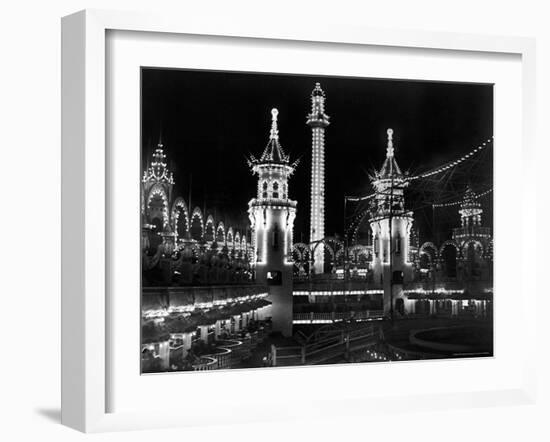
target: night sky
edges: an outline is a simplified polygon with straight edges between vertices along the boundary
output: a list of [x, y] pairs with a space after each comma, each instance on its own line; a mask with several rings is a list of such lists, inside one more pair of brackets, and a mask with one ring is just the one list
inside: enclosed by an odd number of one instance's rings
[[[305, 124], [310, 108], [310, 94], [317, 81], [326, 93], [326, 110], [331, 122], [325, 133], [326, 235], [343, 234], [343, 195], [363, 195], [371, 192], [368, 173], [381, 166], [386, 152], [386, 128], [393, 128], [396, 160], [402, 169], [416, 174], [460, 157], [493, 135], [493, 85], [333, 77], [153, 69], [143, 68], [142, 73], [142, 158], [144, 168], [161, 135], [169, 163], [175, 177], [175, 195], [188, 200], [191, 193], [192, 204], [213, 213], [216, 219], [242, 226], [247, 225], [247, 203], [256, 194], [256, 180], [247, 167], [245, 156], [251, 153], [259, 156], [267, 144], [271, 120], [270, 108], [279, 108], [279, 134], [282, 147], [294, 159], [302, 159], [289, 184], [290, 197], [299, 202], [294, 232], [296, 242], [309, 240], [309, 222], [311, 153], [311, 129]], [[463, 170], [446, 183], [446, 187], [460, 189], [470, 182], [478, 191], [492, 184], [492, 152], [489, 148], [482, 162], [467, 165], [468, 175]], [[426, 188], [419, 197], [412, 188], [409, 208], [414, 210], [423, 240], [432, 239], [431, 208], [426, 208]], [[460, 221], [456, 209], [439, 210], [436, 229], [445, 232]], [[493, 198], [487, 198], [482, 201], [489, 214]], [[492, 226], [490, 215], [485, 218], [485, 225]], [[353, 206], [346, 215], [352, 216]]]

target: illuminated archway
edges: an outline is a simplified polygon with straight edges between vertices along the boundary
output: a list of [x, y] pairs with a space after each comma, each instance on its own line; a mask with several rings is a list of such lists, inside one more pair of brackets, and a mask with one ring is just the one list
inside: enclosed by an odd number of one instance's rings
[[187, 206], [183, 198], [179, 197], [173, 202], [172, 208], [171, 215], [173, 226], [173, 230], [176, 234], [178, 238], [184, 238], [188, 236], [189, 230], [189, 214]]
[[233, 250], [234, 248], [234, 236], [233, 229], [234, 228], [230, 227], [229, 228], [226, 235], [226, 240], [227, 246], [229, 250]]
[[[436, 262], [435, 261], [438, 257], [438, 249], [433, 242], [426, 242], [424, 243], [423, 243], [419, 250], [419, 254], [427, 254], [429, 255], [432, 262]], [[430, 250], [433, 253], [429, 253]]]
[[[330, 250], [325, 250], [329, 252], [331, 260], [332, 265], [336, 266], [337, 265], [342, 265], [343, 261], [344, 243], [340, 240], [333, 237], [326, 237], [324, 240], [327, 245], [329, 246]], [[324, 262], [327, 262], [326, 258]]]
[[192, 239], [197, 240], [201, 240], [204, 236], [204, 223], [202, 213], [199, 207], [195, 207], [192, 213], [191, 219], [190, 230], [190, 234]]
[[465, 260], [473, 262], [479, 262], [482, 258], [484, 254], [484, 248], [481, 242], [477, 240], [472, 239], [464, 241], [461, 248], [462, 256]]
[[149, 221], [153, 221], [154, 218], [159, 218], [162, 220], [163, 228], [167, 227], [169, 224], [169, 217], [168, 198], [165, 190], [163, 186], [159, 184], [155, 184], [151, 189], [148, 196], [146, 206], [147, 214]]
[[209, 242], [214, 241], [215, 237], [214, 219], [213, 219], [212, 215], [208, 215], [205, 225], [204, 239]]
[[459, 259], [460, 251], [459, 245], [455, 241], [451, 240], [446, 240], [442, 245], [439, 251], [440, 260], [443, 266], [443, 269], [447, 277], [457, 277], [457, 260]]
[[354, 245], [349, 249], [348, 254], [351, 258], [352, 262], [356, 264], [363, 265], [363, 266], [372, 261], [371, 251], [371, 247], [363, 245]]
[[225, 228], [223, 222], [219, 222], [216, 231], [216, 243], [217, 241], [219, 245], [224, 245], [226, 241], [225, 234]]
[[428, 275], [430, 270], [434, 270], [439, 256], [438, 248], [431, 242], [425, 242], [420, 248], [418, 254], [418, 261], [420, 273], [424, 275], [424, 276]]
[[[335, 264], [335, 252], [326, 239], [324, 239], [314, 243], [310, 254], [310, 258], [315, 256], [315, 253], [318, 247], [323, 247], [325, 255], [324, 263], [326, 268], [326, 264]], [[330, 259], [325, 259], [328, 257]], [[328, 269], [331, 270], [333, 269]]]
[[234, 239], [234, 246], [235, 250], [240, 250], [241, 242], [240, 232], [237, 231], [235, 234]]

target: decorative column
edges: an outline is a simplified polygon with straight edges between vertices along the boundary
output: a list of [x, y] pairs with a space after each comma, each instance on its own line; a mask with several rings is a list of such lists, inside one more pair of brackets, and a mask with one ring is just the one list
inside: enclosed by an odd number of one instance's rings
[[413, 315], [411, 314], [415, 314], [415, 302], [417, 302], [413, 299], [407, 299], [406, 302], [406, 314]]
[[456, 300], [451, 300], [451, 316], [458, 316], [458, 301]]
[[429, 316], [434, 315], [435, 308], [434, 303], [435, 301], [430, 299], [429, 302]]
[[219, 320], [217, 320], [214, 327], [214, 335], [216, 340], [218, 340], [220, 335], [221, 335], [221, 321]]
[[234, 322], [234, 333], [238, 333], [240, 330], [240, 315], [235, 315], [233, 316]]
[[200, 340], [206, 343], [208, 343], [208, 326], [206, 325], [201, 325], [199, 326], [200, 334]]
[[185, 357], [192, 346], [192, 333], [184, 333], [183, 335], [182, 333], [183, 347], [183, 356]]
[[480, 300], [476, 300], [474, 301], [475, 305], [475, 315], [476, 317], [481, 315], [481, 302]]
[[169, 368], [170, 350], [169, 342], [167, 341], [159, 343], [159, 349], [158, 353], [161, 361], [161, 368], [165, 370]]

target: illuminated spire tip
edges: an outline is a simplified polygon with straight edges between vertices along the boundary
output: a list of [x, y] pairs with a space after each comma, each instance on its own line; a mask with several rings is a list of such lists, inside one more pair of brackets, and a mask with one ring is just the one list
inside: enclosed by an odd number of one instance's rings
[[393, 129], [389, 128], [387, 130], [388, 141], [387, 142], [387, 157], [393, 157], [394, 153], [393, 140]]
[[270, 138], [275, 140], [278, 139], [278, 132], [277, 121], [278, 111], [275, 107], [271, 110], [272, 118], [272, 123], [270, 135]]

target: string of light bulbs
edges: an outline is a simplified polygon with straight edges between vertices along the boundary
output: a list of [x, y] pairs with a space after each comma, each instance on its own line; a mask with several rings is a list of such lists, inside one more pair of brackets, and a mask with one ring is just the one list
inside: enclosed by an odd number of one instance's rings
[[[460, 200], [458, 201], [450, 202], [448, 203], [432, 204], [433, 209], [434, 208], [443, 208], [456, 206], [460, 205], [463, 201], [464, 200]], [[492, 188], [478, 194], [473, 195], [475, 196], [472, 198], [476, 200], [483, 197], [487, 195], [493, 191], [493, 189]]]
[[366, 200], [372, 198], [376, 196], [376, 193], [360, 197], [356, 197], [348, 196], [345, 197], [347, 201], [357, 202]]
[[421, 174], [405, 178], [409, 181], [425, 178], [444, 172], [452, 168], [457, 166], [476, 154], [485, 149], [492, 143], [494, 137], [492, 136], [469, 152], [469, 153], [463, 156], [457, 160], [447, 163], [445, 165], [431, 171]]

